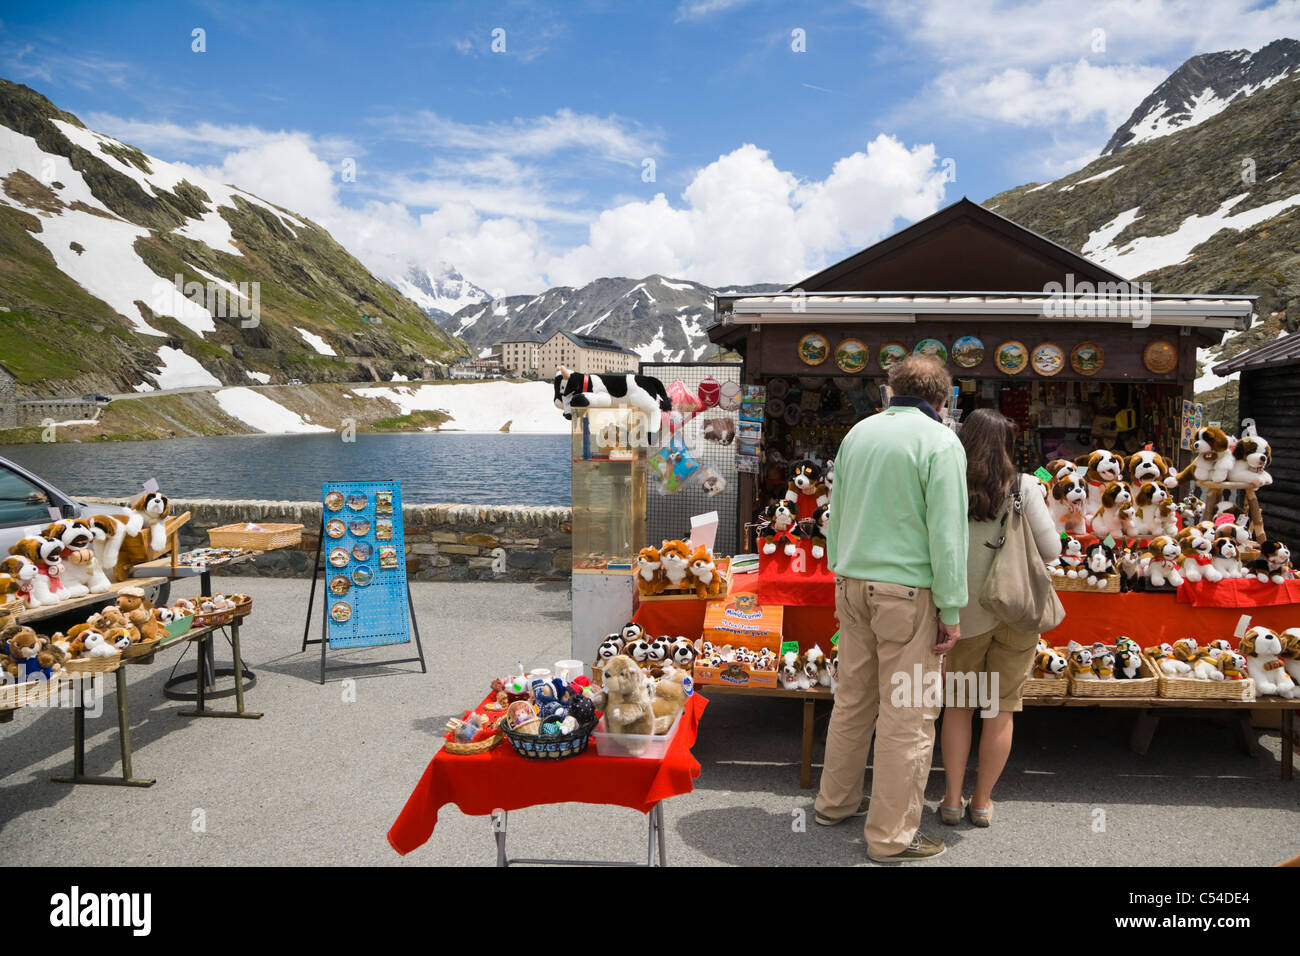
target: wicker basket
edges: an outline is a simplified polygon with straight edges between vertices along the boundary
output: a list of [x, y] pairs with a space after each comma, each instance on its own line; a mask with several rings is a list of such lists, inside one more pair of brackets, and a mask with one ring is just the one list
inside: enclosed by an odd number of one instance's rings
[[598, 722], [593, 720], [587, 724], [581, 726], [572, 734], [558, 736], [525, 734], [503, 728], [503, 732], [518, 755], [527, 759], [540, 760], [559, 760], [577, 756], [586, 750], [592, 733]]
[[40, 702], [54, 695], [60, 682], [58, 675], [52, 678], [15, 683], [0, 684], [0, 711], [10, 710]]
[[1062, 697], [1067, 695], [1069, 688], [1069, 683], [1065, 676], [1057, 678], [1033, 678], [1032, 673], [1032, 662], [1030, 672], [1031, 676], [1027, 677], [1022, 687], [1022, 697]]
[[133, 644], [121, 651], [121, 657], [128, 660], [146, 656], [150, 654], [155, 650], [158, 643], [158, 639], [146, 639]]
[[1250, 678], [1218, 681], [1195, 678], [1169, 676], [1159, 669], [1152, 657], [1144, 655], [1158, 676], [1159, 694], [1160, 698], [1189, 699], [1207, 699], [1241, 701], [1247, 702], [1256, 700], [1254, 680]]
[[253, 601], [252, 597], [248, 595], [240, 594], [228, 598], [235, 604], [234, 617], [242, 618], [248, 616], [251, 612]]
[[1051, 579], [1054, 589], [1060, 591], [1095, 593], [1119, 593], [1121, 575], [1117, 571], [1112, 573], [1106, 586], [1099, 588], [1087, 583], [1086, 577], [1074, 578], [1053, 575]]
[[[192, 619], [192, 628], [198, 628], [227, 625], [232, 622], [239, 608], [235, 606], [218, 611], [208, 612], [197, 610]], [[202, 603], [211, 599], [211, 596], [202, 596], [193, 600], [197, 608], [201, 608]]]
[[505, 739], [504, 734], [499, 732], [479, 742], [462, 743], [448, 740], [444, 743], [443, 750], [451, 754], [464, 755], [470, 755], [484, 753], [493, 749]]
[[83, 674], [108, 673], [116, 671], [120, 666], [123, 654], [119, 653], [110, 657], [82, 658], [67, 661], [64, 665], [64, 670], [73, 674]]
[[[1153, 663], [1143, 653], [1141, 660], [1140, 676], [1132, 679], [1117, 678], [1112, 680], [1082, 680], [1070, 678], [1069, 696], [1095, 698], [1158, 697], [1158, 678]], [[1113, 654], [1116, 648], [1112, 645], [1106, 645]]]
[[301, 542], [303, 525], [299, 524], [274, 524], [257, 522], [257, 531], [247, 530], [247, 523], [233, 524], [214, 528], [209, 531], [210, 547], [243, 548], [252, 550], [265, 551], [295, 546]]

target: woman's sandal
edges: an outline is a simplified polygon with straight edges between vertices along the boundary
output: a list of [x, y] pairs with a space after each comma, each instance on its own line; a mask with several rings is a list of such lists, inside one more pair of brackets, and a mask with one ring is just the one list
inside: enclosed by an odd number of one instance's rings
[[969, 801], [963, 798], [961, 807], [955, 808], [951, 808], [946, 806], [941, 803], [939, 806], [939, 812], [942, 824], [950, 826], [957, 826], [963, 818], [964, 811], [968, 808]]
[[991, 801], [988, 808], [981, 810], [974, 807], [972, 803], [967, 803], [966, 808], [967, 816], [971, 824], [977, 827], [986, 828], [990, 826], [993, 816], [993, 805]]

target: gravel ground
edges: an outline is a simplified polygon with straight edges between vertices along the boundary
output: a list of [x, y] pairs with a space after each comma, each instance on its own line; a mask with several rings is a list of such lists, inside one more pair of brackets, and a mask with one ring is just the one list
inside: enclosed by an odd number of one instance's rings
[[[183, 653], [182, 671], [192, 667], [192, 649], [165, 650], [154, 665], [128, 667], [134, 772], [159, 780], [149, 789], [61, 785], [48, 778], [72, 769], [70, 710], [22, 709], [0, 727], [0, 863], [7, 865], [335, 865], [491, 865], [496, 858], [488, 819], [445, 808], [431, 841], [403, 859], [391, 850], [384, 836], [437, 748], [444, 720], [483, 693], [491, 676], [568, 657], [570, 608], [567, 585], [414, 583], [413, 592], [431, 671], [425, 676], [411, 663], [351, 672], [354, 701], [338, 678], [317, 685], [318, 653], [299, 651], [308, 581], [233, 577], [221, 579], [224, 592], [254, 594], [255, 610], [240, 634], [246, 662], [258, 675], [246, 705], [265, 714], [261, 720], [198, 720], [177, 715], [184, 705], [164, 698], [162, 685]], [[1127, 749], [1131, 712], [1030, 710], [1018, 718], [1016, 745], [996, 795], [998, 819], [989, 830], [940, 827], [933, 811], [943, 792], [939, 758], [930, 776], [923, 829], [946, 839], [950, 852], [924, 865], [1269, 865], [1300, 853], [1300, 781], [1278, 781], [1280, 743], [1276, 732], [1263, 735], [1260, 756], [1247, 757], [1227, 726], [1207, 719], [1164, 717], [1146, 757]], [[694, 792], [666, 802], [667, 860], [674, 865], [868, 865], [858, 821], [827, 829], [811, 823], [813, 792], [798, 789], [799, 704], [727, 695], [710, 702], [694, 752], [703, 769]], [[512, 812], [509, 847], [511, 856], [638, 859], [644, 853], [645, 821], [631, 809], [571, 804]], [[110, 692], [103, 715], [87, 721], [87, 772], [120, 773], [115, 700]], [[331, 659], [361, 661], [407, 655], [407, 647], [348, 652]], [[74, 827], [76, 840], [50, 839]]]

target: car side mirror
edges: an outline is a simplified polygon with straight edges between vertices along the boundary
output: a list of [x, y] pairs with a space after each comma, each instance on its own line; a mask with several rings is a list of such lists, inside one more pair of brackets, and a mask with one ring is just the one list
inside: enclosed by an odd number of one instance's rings
[[77, 515], [77, 509], [75, 505], [71, 503], [65, 502], [59, 507], [60, 515], [64, 518], [75, 518]]

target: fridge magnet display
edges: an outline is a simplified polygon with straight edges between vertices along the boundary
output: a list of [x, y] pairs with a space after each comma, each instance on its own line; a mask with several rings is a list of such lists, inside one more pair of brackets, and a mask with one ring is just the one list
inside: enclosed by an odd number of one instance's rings
[[984, 358], [984, 346], [980, 339], [971, 335], [965, 335], [958, 338], [953, 344], [951, 355], [955, 363], [961, 368], [973, 368], [981, 364]]
[[1157, 340], [1148, 344], [1143, 354], [1143, 361], [1146, 368], [1150, 371], [1157, 374], [1163, 374], [1173, 371], [1177, 365], [1177, 351], [1175, 346], [1167, 340]]
[[1086, 375], [1092, 375], [1101, 370], [1104, 364], [1104, 351], [1102, 347], [1093, 342], [1084, 342], [1075, 346], [1071, 353], [1070, 360], [1071, 367], [1077, 374]]
[[328, 558], [329, 562], [333, 567], [340, 568], [346, 566], [349, 562], [350, 558], [347, 548], [337, 547], [330, 550]]
[[798, 354], [801, 361], [806, 365], [813, 366], [823, 364], [830, 354], [830, 344], [823, 334], [813, 332], [803, 336], [798, 345]]
[[855, 337], [843, 341], [836, 347], [835, 354], [836, 364], [842, 371], [855, 374], [861, 372], [867, 367], [869, 360], [869, 353], [865, 344]]
[[393, 547], [380, 548], [379, 556], [381, 569], [393, 569], [398, 567], [398, 562], [397, 549]]
[[896, 342], [890, 342], [881, 346], [878, 355], [878, 363], [881, 369], [887, 371], [890, 367], [906, 358], [908, 354], [905, 344]]
[[927, 338], [918, 342], [912, 351], [914, 355], [924, 355], [936, 359], [941, 364], [947, 365], [948, 353], [946, 347], [939, 339]]
[[767, 384], [767, 391], [770, 397], [775, 398], [784, 398], [788, 393], [790, 386], [788, 381], [783, 378], [773, 378]]
[[342, 623], [348, 621], [352, 615], [352, 606], [346, 602], [340, 601], [330, 607], [330, 616], [336, 622]]
[[349, 508], [355, 511], [359, 511], [364, 510], [368, 502], [367, 497], [363, 494], [354, 494], [347, 497], [347, 504]]
[[364, 561], [369, 560], [372, 554], [372, 546], [366, 541], [354, 543], [352, 550], [352, 554], [355, 559], [359, 561]]
[[740, 406], [742, 390], [739, 383], [732, 381], [727, 381], [722, 383], [720, 390], [718, 407], [727, 411], [734, 411]]
[[1026, 348], [1020, 341], [1012, 340], [1003, 343], [998, 346], [996, 357], [997, 367], [1004, 373], [1013, 375], [1021, 372], [1028, 366], [1029, 356]]
[[324, 500], [325, 505], [328, 510], [335, 512], [339, 511], [344, 505], [345, 499], [344, 495], [340, 492], [335, 491], [326, 496]]
[[375, 536], [376, 540], [393, 540], [393, 520], [378, 519], [375, 523]]
[[373, 580], [373, 571], [367, 566], [359, 566], [352, 571], [352, 581], [359, 587], [367, 587]]
[[1053, 376], [1059, 373], [1065, 366], [1065, 356], [1061, 348], [1052, 343], [1042, 343], [1033, 350], [1031, 363], [1036, 373], [1043, 376]]
[[346, 530], [345, 522], [341, 519], [335, 518], [328, 521], [325, 526], [326, 534], [332, 538], [338, 538], [342, 537]]
[[351, 586], [351, 581], [345, 574], [337, 574], [330, 581], [329, 588], [332, 593], [337, 596], [342, 596], [346, 594]]
[[393, 512], [393, 496], [392, 492], [378, 492], [376, 495], [376, 514], [383, 516], [391, 516]]

